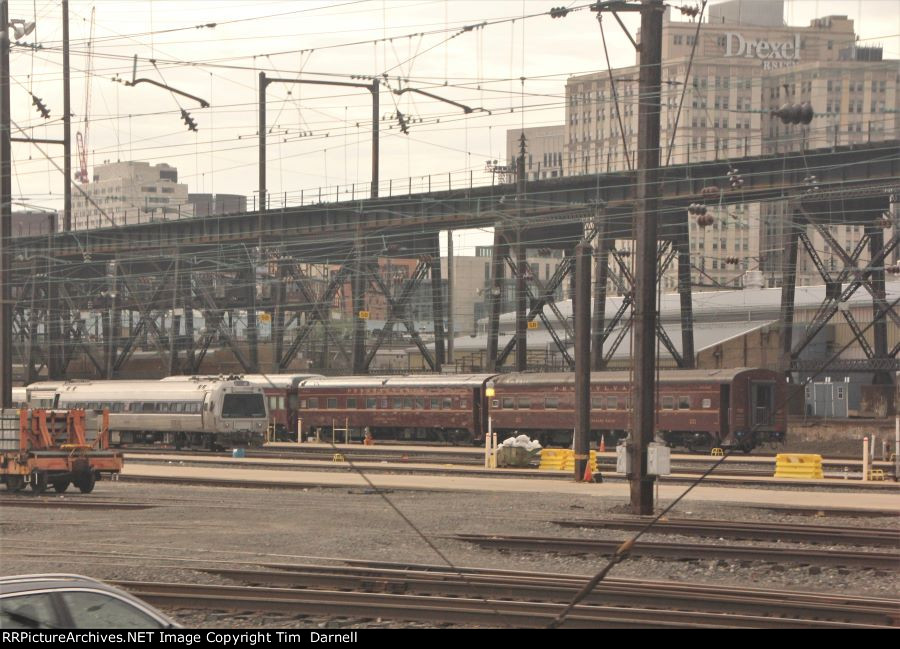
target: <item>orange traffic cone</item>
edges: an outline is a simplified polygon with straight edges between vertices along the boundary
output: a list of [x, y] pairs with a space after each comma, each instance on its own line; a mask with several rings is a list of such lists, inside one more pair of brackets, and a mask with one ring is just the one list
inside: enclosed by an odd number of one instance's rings
[[602, 434], [599, 446], [599, 452], [603, 453], [604, 452], [606, 451], [605, 438]]
[[583, 479], [584, 482], [593, 482], [593, 477], [590, 466], [589, 460], [586, 464]]

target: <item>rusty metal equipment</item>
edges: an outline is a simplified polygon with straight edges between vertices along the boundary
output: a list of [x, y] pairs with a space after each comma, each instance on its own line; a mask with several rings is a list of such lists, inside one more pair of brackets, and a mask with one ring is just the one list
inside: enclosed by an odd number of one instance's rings
[[42, 493], [51, 485], [57, 493], [65, 492], [72, 483], [83, 493], [90, 493], [103, 472], [110, 475], [119, 474], [123, 465], [122, 452], [109, 450], [108, 410], [104, 409], [101, 414], [89, 415], [82, 409], [54, 410], [23, 408], [0, 410], [0, 478], [9, 492], [19, 492], [28, 484], [36, 494]]

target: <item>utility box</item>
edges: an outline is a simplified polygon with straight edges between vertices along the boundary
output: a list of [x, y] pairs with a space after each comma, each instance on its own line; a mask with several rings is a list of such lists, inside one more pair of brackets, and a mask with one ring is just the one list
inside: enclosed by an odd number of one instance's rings
[[669, 475], [671, 472], [671, 451], [669, 447], [664, 444], [651, 443], [648, 447], [647, 465], [648, 471], [648, 475], [658, 475], [656, 476]]
[[631, 474], [631, 458], [627, 451], [627, 447], [626, 444], [621, 444], [616, 447], [616, 473], [627, 474]]

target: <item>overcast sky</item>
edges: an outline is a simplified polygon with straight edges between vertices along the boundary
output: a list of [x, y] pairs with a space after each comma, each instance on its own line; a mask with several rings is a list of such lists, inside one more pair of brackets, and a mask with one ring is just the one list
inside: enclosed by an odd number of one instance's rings
[[[289, 78], [349, 81], [348, 75], [389, 75], [389, 88], [416, 87], [472, 107], [488, 109], [467, 115], [454, 106], [407, 93], [400, 97], [381, 92], [381, 178], [405, 186], [408, 176], [482, 174], [486, 160], [504, 158], [506, 128], [558, 124], [564, 120], [564, 87], [567, 76], [606, 68], [595, 15], [584, 9], [559, 20], [537, 15], [564, 1], [363, 1], [93, 0], [70, 0], [73, 132], [84, 131], [86, 56], [92, 6], [96, 10], [89, 138], [89, 167], [110, 160], [137, 160], [175, 164], [191, 191], [253, 194], [257, 186], [257, 72]], [[271, 194], [314, 192], [316, 187], [370, 182], [371, 100], [367, 90], [278, 84], [269, 86], [267, 108], [269, 129], [268, 184]], [[10, 17], [37, 21], [37, 31], [22, 40], [44, 46], [39, 50], [15, 47], [12, 54], [12, 119], [35, 137], [62, 138], [62, 75], [60, 3], [43, 0], [10, 0]], [[900, 58], [900, 11], [896, 0], [787, 0], [785, 22], [802, 26], [818, 15], [845, 14], [855, 21], [857, 33], [866, 44], [883, 44], [886, 58]], [[13, 201], [60, 209], [63, 177], [32, 145], [13, 146]], [[146, 83], [132, 88], [112, 80], [116, 77], [131, 79], [133, 55], [139, 56], [138, 76], [161, 81], [211, 102], [209, 109]], [[634, 50], [614, 20], [604, 22], [613, 67], [634, 64]], [[42, 98], [52, 114], [46, 123], [31, 104], [29, 91]], [[200, 131], [190, 133], [179, 116], [181, 107], [189, 110]], [[397, 110], [410, 117], [409, 135], [401, 134], [394, 116]], [[61, 147], [49, 145], [42, 148], [61, 165]], [[625, 15], [626, 26], [635, 31], [638, 17]]]

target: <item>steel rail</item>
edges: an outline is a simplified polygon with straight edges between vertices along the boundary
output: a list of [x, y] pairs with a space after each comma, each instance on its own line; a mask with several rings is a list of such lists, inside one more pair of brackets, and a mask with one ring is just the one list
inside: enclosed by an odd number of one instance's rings
[[[473, 599], [467, 598], [317, 590], [140, 582], [114, 582], [149, 603], [159, 606], [194, 609], [202, 608], [289, 612], [295, 615], [335, 615], [343, 617], [384, 618], [434, 623], [447, 622], [451, 623], [538, 628], [545, 626], [564, 605], [556, 603]], [[588, 605], [578, 605], [566, 621], [566, 627], [625, 628], [644, 627], [667, 628], [689, 627], [696, 628], [765, 628], [786, 626], [786, 621], [761, 616], [713, 614], [700, 612]], [[825, 621], [791, 620], [789, 626], [815, 628], [872, 628], [879, 625], [850, 624]]]
[[[552, 602], [568, 602], [587, 579], [582, 577], [522, 576], [467, 574], [464, 581], [457, 574], [375, 569], [311, 566], [297, 566], [288, 571], [267, 571], [211, 568], [203, 571], [249, 584], [271, 586], [362, 590], [398, 594], [439, 595]], [[584, 603], [611, 606], [636, 606], [640, 608], [664, 608], [722, 614], [762, 616], [780, 621], [800, 619], [892, 626], [900, 625], [900, 603], [895, 600], [881, 600], [849, 602], [843, 597], [793, 600], [778, 593], [777, 605], [773, 605], [772, 593], [758, 593], [736, 589], [723, 593], [716, 591], [708, 592], [701, 586], [690, 584], [667, 584], [668, 588], [660, 588], [658, 584], [611, 582], [602, 586], [588, 596]]]
[[[710, 545], [673, 543], [637, 542], [630, 551], [632, 555], [681, 559], [712, 559], [755, 560], [773, 563], [794, 563], [804, 565], [820, 565], [863, 568], [895, 571], [900, 570], [900, 553], [797, 549], [773, 547]], [[621, 541], [573, 538], [462, 534], [445, 536], [445, 538], [489, 547], [555, 553], [588, 553], [604, 555], [612, 555], [620, 545]]]
[[[712, 520], [668, 519], [657, 522], [655, 533], [659, 533], [737, 539], [793, 541], [811, 543], [843, 544], [869, 546], [886, 546], [900, 549], [900, 530], [890, 529], [771, 523], [752, 523]], [[553, 523], [561, 526], [600, 529], [631, 530], [643, 529], [647, 522], [647, 518], [612, 518], [603, 520], [554, 520]]]

